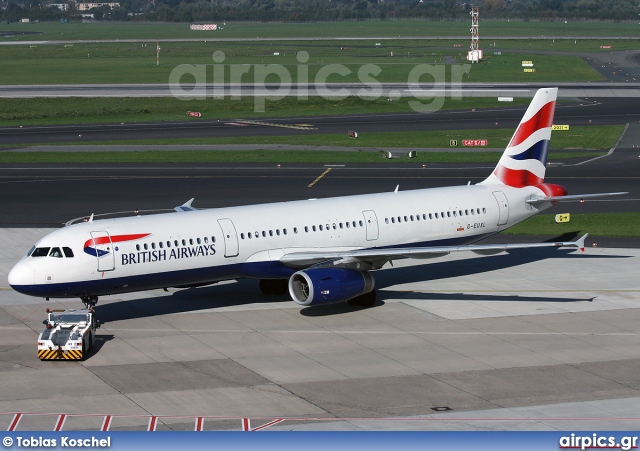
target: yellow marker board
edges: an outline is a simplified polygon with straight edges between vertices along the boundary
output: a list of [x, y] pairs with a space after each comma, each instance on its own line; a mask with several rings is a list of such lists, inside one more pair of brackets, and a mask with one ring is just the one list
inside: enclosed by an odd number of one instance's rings
[[569, 130], [569, 125], [554, 125], [556, 124], [552, 125], [552, 130]]
[[526, 73], [531, 73], [535, 72], [535, 69], [531, 68], [529, 69], [525, 68], [524, 71]]
[[570, 214], [566, 213], [567, 214], [557, 214], [555, 217], [555, 222], [558, 223], [566, 223], [570, 222]]
[[458, 141], [456, 140], [450, 140], [450, 146], [453, 146], [454, 147], [458, 145]]

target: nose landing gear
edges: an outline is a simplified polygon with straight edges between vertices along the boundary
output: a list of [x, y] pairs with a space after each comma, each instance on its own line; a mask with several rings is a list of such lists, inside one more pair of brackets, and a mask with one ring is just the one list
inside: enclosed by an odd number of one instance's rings
[[87, 309], [94, 307], [95, 307], [98, 302], [98, 297], [96, 296], [82, 296], [81, 299], [83, 303]]

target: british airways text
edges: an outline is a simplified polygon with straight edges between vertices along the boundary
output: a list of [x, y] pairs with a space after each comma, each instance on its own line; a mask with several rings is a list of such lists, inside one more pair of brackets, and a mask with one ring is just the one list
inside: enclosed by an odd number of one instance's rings
[[211, 256], [216, 254], [215, 245], [211, 244], [212, 245], [204, 245], [188, 247], [183, 247], [169, 250], [169, 249], [146, 251], [124, 254], [121, 255], [121, 265], [126, 265], [144, 263], [150, 263], [154, 262], [204, 256]]

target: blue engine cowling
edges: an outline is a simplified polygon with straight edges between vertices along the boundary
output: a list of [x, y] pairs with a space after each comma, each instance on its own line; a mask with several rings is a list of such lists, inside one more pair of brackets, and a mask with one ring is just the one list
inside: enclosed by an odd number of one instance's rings
[[350, 269], [336, 268], [318, 268], [299, 271], [293, 274], [289, 280], [289, 292], [295, 302], [304, 306], [328, 304], [347, 301], [363, 294], [371, 292], [374, 287], [374, 278], [370, 273]]

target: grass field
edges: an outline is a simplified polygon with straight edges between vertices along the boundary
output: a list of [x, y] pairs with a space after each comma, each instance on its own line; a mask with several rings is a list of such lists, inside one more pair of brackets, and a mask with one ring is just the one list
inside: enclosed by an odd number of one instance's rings
[[[549, 47], [544, 43], [534, 46], [521, 41], [508, 44], [524, 48], [496, 55], [493, 51], [486, 50], [482, 63], [468, 67], [470, 72], [461, 78], [453, 74], [452, 66], [466, 64], [466, 48], [453, 48], [453, 40], [449, 48], [417, 41], [406, 41], [378, 46], [372, 41], [336, 42], [290, 41], [243, 42], [223, 43], [213, 42], [171, 42], [161, 44], [160, 64], [156, 66], [156, 49], [154, 44], [128, 43], [102, 43], [19, 46], [0, 46], [0, 58], [3, 62], [3, 69], [0, 73], [0, 84], [76, 84], [169, 83], [173, 69], [182, 64], [196, 65], [202, 69], [203, 79], [197, 82], [213, 83], [214, 74], [212, 54], [223, 51], [224, 61], [217, 66], [224, 74], [224, 81], [249, 83], [280, 82], [280, 77], [272, 74], [263, 79], [263, 73], [273, 73], [275, 69], [263, 65], [277, 65], [284, 70], [292, 82], [361, 82], [358, 70], [367, 64], [374, 64], [379, 72], [372, 77], [378, 82], [410, 82], [410, 72], [420, 64], [439, 65], [443, 79], [437, 82], [539, 82], [598, 81], [604, 78], [578, 56], [530, 54], [526, 52]], [[332, 74], [327, 77], [320, 74], [330, 64], [342, 64], [346, 69], [346, 74]], [[534, 60], [535, 73], [523, 73], [522, 60]], [[297, 58], [298, 52], [307, 52], [309, 58], [300, 63]], [[419, 80], [429, 82], [434, 81], [433, 77], [426, 75]], [[182, 82], [193, 83], [195, 78], [188, 75]]]
[[[207, 32], [203, 31], [191, 31], [187, 23], [72, 23], [62, 24], [53, 22], [0, 24], [0, 32], [36, 32], [40, 35], [16, 35], [9, 37], [0, 38], [5, 41], [27, 40], [122, 39], [222, 38], [287, 38], [305, 36], [316, 38], [355, 37], [427, 37], [468, 36], [470, 20], [450, 21], [411, 21], [370, 21], [315, 23], [249, 23], [239, 22], [219, 23], [224, 30]], [[495, 21], [483, 19], [481, 23], [481, 35], [487, 37], [569, 37], [578, 36], [601, 37], [638, 37], [638, 23], [580, 22]]]
[[[368, 99], [353, 96], [342, 100], [328, 100], [318, 97], [311, 97], [306, 100], [299, 100], [293, 96], [276, 101], [266, 101], [266, 112], [256, 112], [254, 98], [246, 97], [238, 100], [214, 98], [187, 101], [174, 98], [82, 98], [78, 97], [54, 98], [0, 99], [0, 126], [38, 125], [51, 124], [70, 124], [173, 121], [187, 120], [186, 111], [200, 111], [203, 118], [190, 120], [203, 120], [274, 117], [294, 117], [315, 116], [339, 113], [343, 115], [370, 113], [382, 113], [386, 114], [414, 112], [409, 102], [416, 99], [400, 99], [390, 103], [386, 98]], [[531, 99], [516, 99], [511, 103], [498, 102], [496, 98], [467, 98], [458, 99], [446, 98], [442, 110], [456, 109], [463, 110], [490, 108], [505, 108], [528, 105]], [[423, 103], [428, 104], [431, 100], [426, 98]]]
[[[310, 163], [333, 164], [362, 163], [406, 163], [410, 161], [419, 164], [454, 163], [480, 163], [495, 164], [499, 159], [502, 152], [419, 152], [415, 159], [410, 160], [406, 157], [387, 159], [382, 152], [360, 151], [347, 152], [343, 151], [284, 151], [278, 150], [230, 151], [174, 151], [151, 150], [145, 151], [110, 152], [29, 152], [25, 153], [5, 151], [0, 153], [0, 163], [284, 163]], [[595, 152], [554, 152], [550, 160], [592, 157], [603, 154]]]
[[640, 236], [640, 212], [629, 212], [627, 213], [602, 213], [580, 214], [571, 214], [571, 221], [567, 223], [558, 224], [554, 222], [555, 215], [546, 214], [534, 216], [502, 233], [511, 234], [544, 235], [556, 236], [571, 232], [578, 232], [578, 236], [587, 232], [592, 236], [636, 237]]

